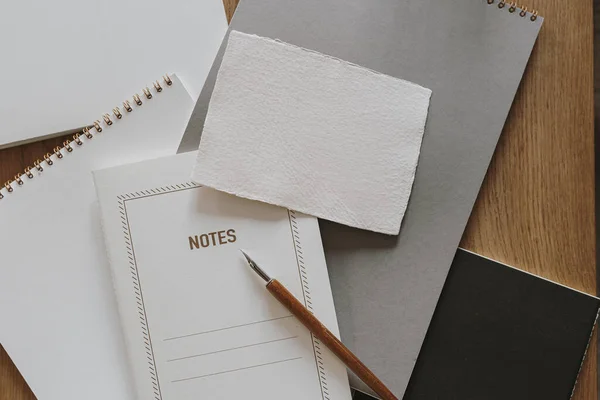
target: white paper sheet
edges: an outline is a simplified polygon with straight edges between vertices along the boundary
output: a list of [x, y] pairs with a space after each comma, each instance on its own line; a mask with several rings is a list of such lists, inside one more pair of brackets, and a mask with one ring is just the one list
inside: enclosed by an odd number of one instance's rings
[[171, 0], [167, 2], [156, 0], [29, 0], [4, 2], [0, 16], [0, 44], [1, 54], [0, 73], [4, 78], [1, 84], [2, 96], [0, 100], [0, 148], [88, 125], [98, 118], [98, 113], [107, 112], [120, 103], [112, 103], [131, 96], [138, 89], [139, 82], [149, 84], [163, 74], [177, 73], [195, 101], [200, 92], [227, 28], [222, 0]]
[[[13, 193], [1, 188], [0, 213], [0, 249], [3, 255], [0, 265], [0, 341], [39, 400], [134, 400], [134, 396], [103, 239], [100, 219], [91, 170], [175, 153], [193, 106], [193, 101], [179, 80], [173, 76], [173, 85], [164, 87], [160, 94], [152, 88], [153, 98], [149, 100], [142, 95], [142, 106], [133, 105], [133, 111], [129, 113], [122, 109], [123, 119], [114, 118], [111, 126], [102, 123], [103, 129], [90, 140], [83, 136], [81, 147], [72, 142], [73, 152], [62, 151], [63, 159], [52, 156], [53, 165], [42, 162], [43, 173], [33, 169], [33, 179], [22, 176], [23, 186], [13, 183]], [[118, 104], [121, 99], [115, 98], [111, 104]]]
[[266, 290], [265, 284], [248, 266], [239, 249], [245, 248], [335, 333], [339, 335], [318, 225], [315, 218], [281, 208], [232, 196], [188, 182], [196, 154], [189, 153], [96, 172], [94, 176], [101, 207], [105, 235], [123, 326], [140, 399], [228, 399], [300, 400], [313, 399], [350, 400], [350, 391], [345, 366], [332, 354]]
[[415, 84], [385, 75], [318, 53], [269, 39], [232, 31], [210, 103], [200, 145], [197, 163], [192, 178], [195, 182], [240, 196], [285, 207], [354, 227], [390, 234], [398, 234], [411, 191], [427, 115], [431, 91]]

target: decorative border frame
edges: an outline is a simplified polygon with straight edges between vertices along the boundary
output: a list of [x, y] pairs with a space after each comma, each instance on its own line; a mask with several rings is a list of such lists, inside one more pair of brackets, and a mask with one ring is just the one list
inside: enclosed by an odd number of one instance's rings
[[[128, 261], [142, 334], [150, 378], [154, 395], [154, 400], [162, 400], [162, 396], [150, 331], [148, 326], [147, 317], [139, 275], [127, 210], [127, 201], [203, 187], [190, 181], [185, 183], [132, 192], [117, 196], [120, 215], [126, 247]], [[310, 312], [314, 313], [311, 295], [308, 282], [308, 276], [304, 261], [302, 249], [300, 242], [298, 223], [295, 211], [288, 210], [288, 215], [301, 286], [303, 295], [304, 304]], [[315, 362], [323, 400], [330, 400], [330, 396], [326, 376], [324, 361], [322, 354], [322, 343], [311, 334]]]
[[201, 186], [190, 182], [173, 186], [168, 186], [147, 190], [125, 194], [117, 196], [127, 253], [128, 260], [137, 306], [137, 310], [140, 322], [146, 355], [154, 396], [154, 400], [162, 400], [162, 395], [156, 365], [152, 343], [151, 335], [148, 326], [147, 317], [139, 275], [128, 216], [126, 202], [132, 200], [154, 196], [167, 193], [171, 193], [196, 188]]
[[[296, 218], [296, 212], [288, 209], [288, 214], [290, 223], [290, 227], [293, 239], [300, 279], [305, 307], [313, 314], [314, 313], [310, 291], [308, 283], [308, 275], [304, 263], [302, 248], [300, 244], [298, 224]], [[321, 342], [311, 333], [313, 348], [320, 386], [323, 400], [330, 400], [330, 396], [327, 384], [326, 375], [322, 353]]]

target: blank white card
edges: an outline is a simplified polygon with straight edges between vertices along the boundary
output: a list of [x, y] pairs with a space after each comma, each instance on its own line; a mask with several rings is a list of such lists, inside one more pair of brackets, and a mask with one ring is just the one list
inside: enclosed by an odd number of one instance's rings
[[240, 196], [281, 206], [350, 226], [388, 234], [398, 234], [410, 195], [418, 160], [428, 110], [431, 91], [416, 84], [392, 77], [319, 53], [274, 40], [232, 31], [211, 99], [192, 179], [197, 183]]

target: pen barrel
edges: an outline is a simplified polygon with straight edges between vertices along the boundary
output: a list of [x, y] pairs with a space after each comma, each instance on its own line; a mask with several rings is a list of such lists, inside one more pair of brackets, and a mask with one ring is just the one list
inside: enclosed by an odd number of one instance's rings
[[279, 282], [273, 278], [266, 286], [269, 292], [281, 303], [317, 338], [331, 351], [355, 374], [378, 395], [384, 400], [399, 400], [393, 394], [373, 372], [365, 365], [330, 331], [288, 290]]

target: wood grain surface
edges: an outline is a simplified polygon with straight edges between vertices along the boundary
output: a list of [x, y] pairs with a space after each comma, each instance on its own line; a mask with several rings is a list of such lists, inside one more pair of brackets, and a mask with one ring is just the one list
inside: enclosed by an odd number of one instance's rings
[[[545, 20], [526, 72], [461, 244], [466, 248], [591, 294], [596, 294], [595, 251], [594, 165], [593, 50], [593, 0], [566, 1], [562, 0], [527, 0], [527, 8], [536, 8]], [[63, 141], [57, 138], [45, 141], [0, 151], [0, 183], [7, 180]], [[30, 400], [34, 397], [4, 351], [0, 347], [0, 400]], [[574, 396], [574, 400], [595, 400], [597, 396], [596, 372], [597, 368], [595, 337], [584, 363]], [[238, 0], [223, 0], [228, 17], [232, 15]], [[513, 40], [510, 32], [506, 32], [507, 40]]]
[[[596, 270], [594, 181], [593, 22], [593, 1], [589, 0], [567, 2], [556, 0], [526, 0], [529, 8], [537, 9], [545, 20], [528, 66], [462, 241], [461, 246], [522, 269], [591, 294], [596, 294]], [[580, 400], [597, 400], [597, 369], [596, 340], [594, 336], [582, 369], [573, 399]]]

